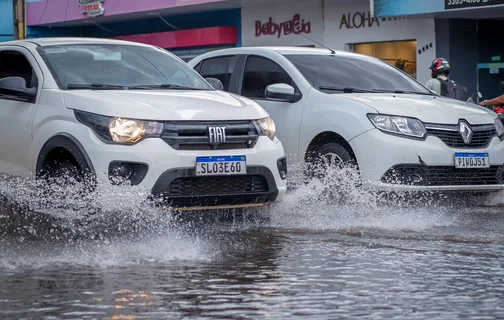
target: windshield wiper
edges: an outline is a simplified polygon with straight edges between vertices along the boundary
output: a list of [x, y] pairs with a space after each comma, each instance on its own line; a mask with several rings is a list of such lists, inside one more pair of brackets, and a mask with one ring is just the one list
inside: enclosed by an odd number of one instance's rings
[[202, 90], [198, 88], [188, 87], [175, 84], [155, 84], [153, 85], [140, 85], [127, 87], [131, 90], [135, 90], [136, 89], [140, 90], [159, 89], [167, 89], [188, 90]]
[[381, 93], [389, 93], [406, 94], [410, 94], [427, 95], [432, 95], [432, 93], [426, 92], [413, 91], [401, 90], [380, 89], [379, 89], [373, 89], [372, 92]]
[[320, 86], [319, 89], [321, 90], [336, 91], [340, 91], [344, 93], [369, 93], [373, 91], [368, 90], [350, 87], [338, 87], [324, 86]]
[[67, 89], [83, 89], [102, 90], [122, 90], [126, 89], [126, 87], [119, 85], [102, 84], [96, 83], [92, 83], [94, 84], [69, 84], [67, 85]]

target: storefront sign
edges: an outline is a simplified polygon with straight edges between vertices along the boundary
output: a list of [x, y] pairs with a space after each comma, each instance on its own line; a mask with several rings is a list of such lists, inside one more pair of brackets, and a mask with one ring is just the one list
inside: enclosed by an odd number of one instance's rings
[[464, 8], [477, 7], [500, 5], [504, 4], [504, 0], [445, 0], [445, 10], [456, 9]]
[[299, 34], [303, 33], [307, 34], [311, 33], [311, 23], [301, 19], [299, 14], [295, 14], [292, 19], [279, 23], [274, 23], [271, 16], [267, 22], [263, 23], [259, 20], [255, 21], [255, 36], [258, 37], [262, 35], [276, 35], [279, 39], [283, 33], [284, 36], [291, 34]]
[[339, 29], [342, 29], [344, 27], [347, 29], [352, 29], [369, 28], [375, 26], [379, 27], [381, 22], [390, 21], [394, 21], [409, 20], [409, 18], [401, 17], [396, 17], [380, 18], [372, 17], [370, 12], [358, 12], [352, 13], [343, 14], [340, 22]]
[[351, 29], [355, 28], [356, 29], [370, 27], [374, 25], [380, 26], [379, 19], [371, 16], [370, 12], [365, 13], [363, 12], [357, 12], [353, 14], [349, 13], [347, 14], [343, 14], [341, 20], [339, 28], [345, 27], [347, 29]]
[[92, 17], [99, 16], [104, 14], [104, 8], [102, 4], [105, 0], [78, 0], [82, 14], [86, 14], [90, 17]]

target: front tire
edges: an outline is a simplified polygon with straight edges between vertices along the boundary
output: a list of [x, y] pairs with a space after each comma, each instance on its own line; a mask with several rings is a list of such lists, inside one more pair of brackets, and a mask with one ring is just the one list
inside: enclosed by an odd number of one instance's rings
[[356, 161], [351, 152], [344, 146], [336, 142], [329, 142], [322, 145], [309, 153], [306, 163], [305, 176], [305, 182], [308, 184], [315, 181], [320, 183], [319, 185], [321, 189], [319, 196], [322, 200], [337, 200], [341, 201], [349, 198], [350, 194], [361, 184]]
[[52, 171], [49, 175], [49, 179], [51, 183], [55, 184], [62, 187], [69, 187], [74, 185], [77, 183], [82, 183], [84, 179], [83, 173], [81, 171], [75, 164], [67, 160], [60, 163], [55, 163], [51, 171]]
[[74, 211], [80, 217], [83, 213], [86, 216], [96, 213], [96, 208], [89, 196], [92, 192], [93, 188], [88, 178], [73, 159], [66, 159], [62, 160], [55, 160], [47, 164], [43, 177], [44, 189], [44, 201], [47, 207], [52, 207], [56, 209]]
[[305, 171], [305, 176], [309, 179], [317, 178], [321, 179], [325, 177], [329, 170], [334, 169], [342, 169], [348, 167], [352, 167], [356, 166], [356, 162], [354, 158], [346, 148], [340, 144], [335, 142], [330, 142], [322, 145], [311, 152], [310, 151], [306, 161], [307, 167]]

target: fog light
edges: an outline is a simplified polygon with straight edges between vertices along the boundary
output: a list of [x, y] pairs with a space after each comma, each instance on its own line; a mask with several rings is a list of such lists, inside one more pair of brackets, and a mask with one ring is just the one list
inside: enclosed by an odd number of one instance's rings
[[114, 161], [109, 164], [109, 172], [108, 174], [110, 182], [115, 185], [126, 183], [133, 185], [137, 185], [140, 184], [147, 174], [148, 168], [147, 164], [132, 162]]
[[111, 173], [114, 177], [118, 178], [127, 179], [131, 176], [131, 168], [128, 164], [124, 164], [119, 162], [120, 163], [116, 163], [111, 166]]
[[287, 165], [286, 157], [285, 157], [278, 159], [277, 164], [277, 165], [281, 179], [284, 180], [287, 178], [287, 172], [288, 174]]

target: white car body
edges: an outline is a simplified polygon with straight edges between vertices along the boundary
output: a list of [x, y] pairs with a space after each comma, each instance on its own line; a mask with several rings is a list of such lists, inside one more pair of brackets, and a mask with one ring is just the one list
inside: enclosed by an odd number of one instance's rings
[[[312, 84], [288, 57], [298, 55], [313, 56], [317, 59], [327, 56], [360, 59], [378, 64], [385, 63], [371, 57], [340, 51], [332, 53], [328, 50], [292, 47], [251, 47], [218, 50], [200, 55], [188, 63], [202, 74], [206, 62], [210, 66], [216, 58], [233, 57], [233, 68], [228, 91], [248, 96], [242, 92], [246, 64], [250, 56], [263, 58], [263, 64], [269, 61], [280, 67], [290, 78], [300, 99], [296, 101], [289, 101], [265, 98], [255, 99], [274, 119], [278, 135], [284, 146], [289, 165], [305, 163], [308, 150], [324, 136], [324, 141], [332, 139], [343, 145], [354, 156], [364, 183], [386, 189], [416, 190], [463, 190], [496, 191], [504, 188], [503, 172], [504, 156], [504, 144], [496, 132], [502, 130], [495, 121], [497, 117], [494, 112], [470, 103], [447, 98], [427, 92], [420, 94], [411, 94], [388, 92], [355, 92], [331, 94], [318, 89]], [[391, 135], [380, 130], [368, 119], [368, 114], [387, 115], [415, 118], [422, 122], [427, 132], [422, 139], [411, 139], [405, 136]], [[490, 168], [455, 169], [455, 153], [488, 153]], [[415, 166], [424, 177], [417, 183], [391, 182], [384, 177], [394, 166]], [[468, 144], [450, 146], [435, 134], [449, 129], [453, 139], [462, 139], [458, 132], [459, 123], [464, 120], [472, 127], [474, 140]], [[489, 136], [478, 145], [471, 145], [477, 138], [474, 130], [487, 129]], [[289, 91], [289, 86], [276, 85], [276, 92]], [[422, 85], [410, 79], [423, 90], [428, 91]], [[358, 76], [366, 78], [367, 74], [359, 72]], [[424, 170], [430, 170], [427, 175]]]
[[[0, 55], [5, 52], [12, 52], [23, 55], [29, 62], [38, 81], [35, 85], [36, 97], [30, 103], [12, 96], [0, 95], [0, 172], [10, 176], [20, 176], [36, 179], [43, 166], [44, 159], [56, 148], [64, 148], [72, 154], [79, 164], [89, 169], [100, 183], [111, 184], [110, 165], [115, 162], [127, 163], [140, 178], [134, 184], [141, 189], [158, 196], [165, 195], [168, 200], [181, 200], [172, 206], [187, 208], [194, 206], [200, 208], [220, 206], [235, 207], [264, 204], [281, 200], [286, 190], [286, 183], [279, 171], [279, 160], [285, 158], [283, 146], [278, 138], [259, 134], [257, 129], [250, 129], [250, 140], [254, 130], [256, 142], [248, 147], [229, 147], [230, 132], [225, 143], [210, 144], [208, 127], [244, 124], [253, 128], [256, 120], [268, 117], [264, 109], [249, 99], [213, 89], [208, 83], [176, 56], [161, 49], [136, 43], [100, 39], [70, 38], [48, 38], [0, 43]], [[156, 55], [166, 54], [166, 62], [188, 74], [201, 80], [208, 89], [196, 90], [157, 89], [141, 90], [69, 89], [60, 87], [52, 71], [38, 50], [42, 48], [54, 48], [51, 52], [59, 50], [57, 46], [108, 45], [157, 50]], [[161, 123], [162, 133], [156, 137], [146, 137], [138, 142], [128, 145], [105, 141], [89, 126], [76, 119], [76, 111], [80, 114], [107, 116], [116, 118], [150, 120]], [[194, 182], [197, 157], [246, 156], [246, 172], [241, 175], [220, 174], [198, 177], [199, 183]], [[252, 174], [266, 179], [267, 187], [248, 190], [234, 189], [229, 180], [251, 179]], [[188, 139], [200, 139], [199, 148], [188, 146], [182, 150], [183, 141], [172, 142], [178, 137], [183, 138], [180, 130], [196, 125], [203, 135], [197, 137], [187, 134]], [[172, 193], [173, 183], [178, 178], [187, 179], [178, 184], [178, 192]], [[143, 174], [138, 168], [148, 169]], [[0, 81], [7, 75], [0, 74]], [[215, 193], [222, 189], [224, 194]], [[185, 189], [192, 191], [186, 195]], [[73, 61], [76, 65], [82, 61]]]

